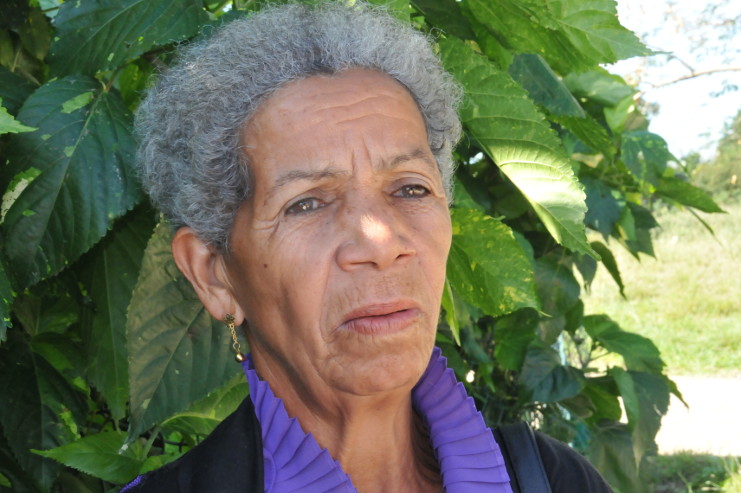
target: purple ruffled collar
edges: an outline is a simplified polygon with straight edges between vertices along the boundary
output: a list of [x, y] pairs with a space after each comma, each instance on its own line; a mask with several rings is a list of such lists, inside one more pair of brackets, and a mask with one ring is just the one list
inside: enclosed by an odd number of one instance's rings
[[[426, 371], [412, 391], [413, 402], [429, 427], [431, 440], [440, 466], [444, 489], [448, 493], [512, 493], [503, 457], [490, 429], [486, 426], [472, 399], [467, 395], [464, 387], [456, 378], [439, 348], [435, 348]], [[327, 451], [319, 446], [311, 434], [305, 433], [296, 419], [289, 417], [281, 400], [275, 396], [267, 383], [259, 379], [249, 356], [243, 364], [250, 388], [250, 394], [262, 431], [266, 493], [283, 493], [295, 491], [330, 492], [357, 492], [349, 477]]]

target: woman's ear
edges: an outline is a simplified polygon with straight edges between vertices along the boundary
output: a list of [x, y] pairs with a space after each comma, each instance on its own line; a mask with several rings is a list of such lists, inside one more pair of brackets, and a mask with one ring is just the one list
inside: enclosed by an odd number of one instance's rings
[[244, 319], [244, 314], [236, 301], [227, 273], [225, 264], [222, 255], [214, 248], [202, 241], [190, 227], [182, 227], [176, 231], [171, 244], [172, 251], [175, 262], [179, 269], [191, 283], [196, 293], [206, 309], [215, 319], [223, 321], [227, 314], [233, 315], [237, 324], [240, 325]]

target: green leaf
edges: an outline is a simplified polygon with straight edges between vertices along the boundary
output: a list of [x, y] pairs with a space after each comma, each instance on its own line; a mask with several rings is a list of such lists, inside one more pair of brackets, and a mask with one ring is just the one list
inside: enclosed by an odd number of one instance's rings
[[603, 243], [595, 241], [591, 243], [592, 248], [600, 255], [602, 264], [607, 270], [619, 288], [621, 296], [625, 297], [624, 290], [624, 286], [616, 260], [610, 249]]
[[664, 367], [664, 363], [660, 356], [660, 352], [651, 340], [640, 335], [622, 330], [619, 325], [605, 315], [591, 315], [584, 318], [584, 328], [590, 336], [609, 351], [620, 354], [624, 358], [626, 365], [629, 370], [660, 374]]
[[560, 333], [566, 326], [566, 315], [578, 302], [581, 290], [571, 268], [563, 263], [554, 254], [537, 259], [535, 272], [538, 295], [542, 305], [542, 310], [549, 316], [540, 321], [541, 336], [546, 344], [551, 344], [555, 343]]
[[585, 218], [585, 223], [591, 228], [599, 232], [606, 238], [611, 234], [615, 225], [621, 217], [621, 212], [625, 205], [625, 201], [619, 192], [606, 185], [600, 180], [585, 176], [580, 179], [585, 186], [586, 196], [586, 202], [588, 209]]
[[127, 326], [127, 339], [129, 358], [129, 377], [131, 420], [129, 439], [133, 439], [153, 424], [168, 418], [222, 385], [241, 369], [234, 361], [231, 351], [230, 335], [222, 323], [212, 320], [196, 296], [190, 284], [179, 272], [172, 258], [170, 247], [171, 235], [167, 225], [160, 224], [147, 245], [138, 281], [129, 306]]
[[615, 393], [609, 391], [604, 383], [604, 376], [597, 378], [587, 378], [585, 386], [583, 390], [583, 394], [588, 397], [592, 404], [594, 409], [591, 419], [596, 420], [607, 419], [613, 421], [619, 421], [622, 415], [622, 411], [618, 397]]
[[454, 36], [463, 39], [475, 39], [475, 35], [467, 18], [462, 14], [459, 3], [454, 0], [411, 0], [412, 5], [424, 15], [428, 23], [441, 30], [448, 35]]
[[196, 34], [200, 25], [209, 20], [200, 0], [91, 0], [82, 2], [64, 2], [54, 20], [57, 37], [51, 47], [49, 63], [54, 75], [81, 74], [92, 76], [98, 72], [114, 69], [157, 46], [165, 45], [184, 40]]
[[655, 192], [662, 197], [671, 199], [683, 205], [695, 208], [704, 212], [713, 213], [725, 212], [715, 202], [707, 192], [687, 182], [675, 177], [661, 177]]
[[560, 27], [566, 34], [569, 40], [580, 53], [592, 59], [594, 66], [598, 63], [610, 63], [636, 56], [653, 53], [641, 43], [634, 33], [622, 26], [617, 17], [616, 2], [612, 0], [591, 0], [587, 2], [582, 0], [547, 1], [548, 7], [552, 9]]
[[461, 326], [459, 320], [461, 317], [457, 306], [458, 304], [458, 299], [453, 292], [449, 279], [446, 278], [441, 301], [441, 305], [444, 311], [444, 319], [450, 329], [456, 344], [460, 346], [461, 342], [460, 335]]
[[499, 365], [503, 368], [515, 371], [519, 371], [525, 359], [528, 347], [537, 335], [536, 330], [539, 318], [537, 311], [532, 309], [523, 309], [497, 319], [494, 330], [494, 355]]
[[447, 276], [454, 290], [468, 302], [494, 317], [509, 313], [521, 308], [538, 306], [536, 295], [531, 263], [515, 238], [510, 228], [499, 221], [478, 211], [467, 209], [453, 209], [451, 213], [453, 224], [453, 240], [448, 261]]
[[34, 90], [34, 86], [26, 79], [15, 74], [4, 67], [0, 65], [0, 104], [7, 109], [9, 113], [16, 115], [25, 100]]
[[133, 207], [139, 199], [140, 193], [133, 168], [134, 141], [131, 135], [131, 115], [115, 93], [102, 91], [98, 81], [81, 77], [69, 77], [46, 84], [29, 97], [19, 113], [19, 119], [39, 129], [34, 132], [12, 136], [9, 148], [10, 165], [1, 171], [6, 181], [11, 183], [3, 198], [3, 208], [7, 210], [2, 223], [8, 266], [21, 288], [57, 273], [84, 253], [107, 232], [114, 220]]
[[[24, 470], [18, 463], [4, 437], [0, 427], [0, 473], [10, 481], [12, 487], [11, 491], [14, 493], [40, 493], [40, 488], [36, 481], [29, 472]], [[0, 480], [0, 491], [6, 491], [3, 486]]]
[[[455, 177], [453, 194], [455, 202], [455, 207], [459, 209], [468, 209], [477, 210], [483, 213], [486, 212], [485, 207], [474, 198], [473, 194], [477, 192], [476, 196], [483, 196], [482, 199], [489, 199], [488, 195], [485, 190], [481, 190], [481, 187], [476, 187], [472, 180], [462, 180], [463, 175], [459, 175]], [[473, 190], [469, 192], [468, 188], [469, 182], [472, 186]]]
[[105, 397], [114, 419], [123, 419], [128, 399], [128, 353], [126, 347], [126, 329], [127, 311], [140, 268], [145, 247], [155, 225], [152, 211], [142, 207], [121, 219], [107, 236], [86, 256], [81, 273], [81, 278], [86, 285], [92, 304], [84, 311], [81, 322], [85, 335], [90, 381]]
[[16, 299], [12, 306], [15, 318], [17, 318], [25, 331], [34, 337], [44, 333], [52, 333], [65, 334], [71, 326], [77, 322], [79, 318], [78, 288], [73, 274], [67, 277], [58, 276], [17, 294]]
[[576, 256], [574, 265], [576, 266], [583, 279], [585, 289], [588, 291], [596, 275], [597, 267], [597, 261], [591, 257], [583, 255]]
[[[7, 133], [15, 133], [30, 132], [35, 130], [35, 128], [24, 125], [18, 121], [10, 114], [4, 106], [0, 106], [0, 131], [0, 135]], [[2, 104], [2, 98], [0, 98], [0, 105]]]
[[591, 439], [589, 447], [589, 461], [595, 465], [609, 483], [620, 491], [634, 493], [648, 493], [648, 484], [640, 479], [635, 459], [631, 434], [625, 424], [606, 420], [595, 427], [591, 428]]
[[606, 107], [602, 110], [607, 124], [614, 134], [622, 134], [626, 129], [626, 124], [628, 124], [632, 115], [636, 114], [636, 106], [633, 95], [627, 96], [613, 107]]
[[125, 444], [126, 434], [122, 432], [110, 431], [90, 435], [71, 443], [49, 450], [33, 450], [36, 454], [55, 460], [67, 466], [107, 481], [119, 484], [127, 483], [137, 475], [143, 462], [141, 456], [141, 447], [136, 443], [129, 445]]
[[628, 427], [632, 434], [633, 448], [637, 467], [642, 458], [647, 452], [656, 452], [655, 437], [660, 427], [662, 417], [668, 410], [670, 389], [666, 377], [642, 372], [625, 371], [620, 368], [612, 368], [608, 371], [617, 384], [623, 401], [628, 419]]
[[638, 252], [654, 256], [654, 252], [651, 235], [651, 229], [658, 227], [658, 223], [649, 210], [635, 203], [627, 202], [627, 208], [623, 209], [623, 214], [619, 223], [619, 228], [620, 235], [615, 235], [638, 260]]
[[64, 415], [70, 415], [77, 423], [82, 422], [87, 411], [85, 396], [75, 391], [63, 376], [43, 358], [33, 353], [27, 341], [23, 340], [19, 331], [11, 331], [7, 342], [0, 349], [0, 393], [3, 397], [3, 404], [0, 408], [0, 423], [9, 444], [19, 464], [37, 480], [44, 490], [49, 490], [60, 469], [53, 461], [32, 454], [29, 450], [56, 447], [73, 440], [74, 434], [64, 423]]
[[500, 38], [505, 39], [512, 51], [526, 53], [539, 53], [561, 74], [589, 69], [602, 63], [612, 63], [622, 59], [651, 53], [640, 42], [633, 33], [621, 26], [617, 18], [615, 1], [611, 0], [592, 0], [588, 3], [581, 0], [546, 1], [540, 0], [501, 0], [494, 2], [483, 0], [471, 0], [466, 3], [478, 20], [484, 23]]
[[42, 11], [37, 8], [33, 8], [26, 19], [23, 26], [19, 29], [18, 33], [21, 39], [21, 42], [26, 51], [38, 60], [43, 61], [47, 55], [53, 32], [48, 20]]
[[657, 187], [669, 161], [677, 161], [668, 150], [665, 140], [658, 135], [645, 131], [631, 131], [623, 134], [623, 140], [621, 148], [622, 159], [630, 172], [639, 182], [648, 182]]
[[513, 79], [523, 87], [537, 104], [541, 105], [554, 115], [585, 118], [587, 114], [572, 94], [541, 56], [529, 54], [518, 54], [514, 59], [508, 70]]
[[473, 137], [528, 200], [539, 217], [556, 241], [573, 250], [594, 255], [586, 240], [583, 221], [586, 211], [585, 194], [572, 169], [559, 140], [522, 88], [515, 83], [509, 75], [499, 70], [485, 58], [475, 53], [460, 41], [447, 39], [440, 42], [442, 58], [445, 65], [466, 89], [467, 97], [461, 109], [461, 119]]
[[11, 302], [13, 301], [14, 295], [10, 281], [7, 276], [4, 264], [0, 258], [0, 343], [6, 341], [6, 330], [12, 325], [10, 320], [11, 308]]
[[536, 340], [531, 343], [527, 351], [520, 375], [520, 382], [531, 395], [531, 400], [535, 402], [556, 402], [576, 396], [581, 390], [584, 385], [584, 378], [583, 373], [572, 367], [561, 365], [559, 355], [551, 348]]
[[177, 431], [185, 435], [198, 435], [205, 436], [211, 433], [220, 422], [237, 409], [240, 403], [247, 397], [249, 390], [244, 374], [240, 372], [231, 379], [223, 386], [212, 392], [202, 399], [192, 404], [184, 411], [164, 421], [161, 426], [164, 432], [168, 433]]
[[572, 133], [577, 138], [579, 143], [585, 145], [588, 149], [577, 149], [578, 151], [588, 154], [601, 153], [611, 159], [617, 152], [611, 136], [602, 124], [588, 114], [583, 118], [567, 116], [552, 115], [551, 119]]
[[597, 68], [589, 71], [577, 73], [571, 73], [564, 78], [563, 82], [576, 97], [587, 100], [591, 100], [602, 106], [612, 107], [617, 105], [627, 98], [631, 98], [636, 91], [636, 89], [626, 84], [624, 80], [618, 76], [610, 73], [606, 70], [601, 68]]
[[85, 373], [85, 361], [84, 354], [80, 340], [70, 333], [63, 333], [45, 332], [33, 337], [31, 345], [34, 354], [41, 356], [74, 386], [87, 393], [90, 392], [83, 380]]

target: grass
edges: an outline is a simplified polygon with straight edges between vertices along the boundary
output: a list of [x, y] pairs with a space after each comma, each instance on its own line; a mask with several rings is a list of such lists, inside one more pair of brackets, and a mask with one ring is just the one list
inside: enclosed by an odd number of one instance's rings
[[654, 235], [655, 258], [643, 256], [639, 263], [621, 246], [613, 241], [609, 245], [616, 257], [625, 286], [626, 299], [621, 298], [617, 287], [606, 271], [600, 267], [589, 295], [584, 298], [587, 313], [605, 313], [619, 323], [623, 329], [641, 334], [653, 340], [658, 347], [671, 375], [741, 376], [741, 221], [741, 202], [723, 207], [729, 214], [706, 214], [701, 217], [716, 231], [714, 237], [687, 210], [674, 210], [655, 214], [661, 227]]
[[741, 474], [739, 458], [724, 458], [708, 455], [699, 455], [689, 452], [663, 456], [655, 456], [647, 458], [644, 469], [645, 479], [651, 486], [651, 490], [655, 493], [687, 493], [708, 492], [741, 493]]

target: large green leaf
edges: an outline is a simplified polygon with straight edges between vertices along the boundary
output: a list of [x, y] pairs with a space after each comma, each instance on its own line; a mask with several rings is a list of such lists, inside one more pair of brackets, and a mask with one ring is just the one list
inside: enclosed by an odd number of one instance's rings
[[634, 371], [626, 371], [619, 368], [613, 368], [608, 372], [615, 380], [618, 385], [628, 419], [628, 427], [631, 432], [636, 466], [640, 464], [641, 458], [648, 452], [656, 452], [655, 437], [660, 427], [662, 416], [668, 411], [670, 388], [666, 376]]
[[606, 420], [591, 428], [591, 438], [589, 446], [589, 459], [600, 471], [612, 486], [622, 492], [639, 493], [648, 493], [648, 484], [639, 477], [633, 449], [632, 437], [630, 432], [625, 424]]
[[515, 238], [510, 228], [499, 221], [478, 211], [470, 209], [453, 209], [451, 213], [453, 222], [453, 240], [448, 261], [447, 273], [448, 279], [454, 290], [470, 303], [493, 316], [505, 315], [521, 308], [538, 307], [531, 262]]
[[617, 285], [619, 289], [621, 296], [625, 297], [624, 290], [624, 286], [617, 262], [611, 250], [603, 243], [596, 241], [591, 243], [591, 245], [596, 252], [600, 255], [602, 263]]
[[153, 424], [173, 415], [220, 386], [241, 369], [234, 361], [231, 351], [230, 335], [222, 323], [211, 319], [196, 296], [190, 284], [179, 272], [172, 258], [170, 248], [171, 234], [167, 225], [160, 224], [147, 245], [138, 281], [129, 306], [127, 329], [130, 393], [131, 425], [128, 438], [133, 439]]
[[622, 410], [618, 399], [617, 390], [615, 385], [608, 385], [613, 380], [608, 377], [597, 377], [595, 378], [587, 378], [582, 394], [589, 399], [593, 407], [593, 414], [589, 417], [593, 421], [598, 421], [603, 419], [607, 419], [613, 421], [619, 421], [622, 415]]
[[173, 43], [191, 37], [208, 18], [200, 0], [87, 0], [64, 2], [53, 22], [56, 29], [57, 37], [51, 47], [49, 63], [53, 74], [62, 75], [79, 73], [93, 76], [96, 72], [113, 69], [157, 46]]
[[4, 492], [10, 491], [13, 493], [40, 493], [40, 488], [37, 482], [29, 472], [23, 469], [16, 459], [5, 439], [0, 426], [0, 473], [9, 481], [12, 488], [9, 490], [3, 487], [2, 482], [0, 482], [0, 492]]
[[620, 192], [610, 187], [600, 180], [587, 176], [580, 178], [585, 187], [586, 195], [586, 202], [588, 209], [585, 218], [585, 223], [591, 228], [599, 232], [606, 238], [611, 234], [615, 225], [620, 218], [622, 209], [625, 207], [625, 200]]
[[16, 133], [29, 132], [35, 130], [35, 128], [24, 125], [13, 117], [4, 106], [1, 106], [2, 102], [2, 98], [0, 98], [0, 135], [8, 133]]
[[48, 450], [34, 450], [36, 454], [55, 460], [65, 465], [110, 482], [121, 484], [132, 480], [138, 473], [144, 461], [142, 454], [142, 448], [136, 441], [132, 444], [126, 444], [126, 434], [122, 432], [109, 431], [87, 436], [77, 441]]
[[658, 135], [645, 131], [631, 131], [623, 134], [623, 140], [621, 150], [622, 159], [630, 172], [639, 182], [648, 182], [655, 186], [658, 185], [669, 161], [677, 161], [670, 152], [664, 139]]
[[656, 189], [656, 193], [661, 196], [675, 201], [686, 206], [695, 208], [704, 212], [713, 213], [724, 212], [706, 191], [675, 177], [662, 177], [659, 181]]
[[0, 407], [0, 423], [10, 447], [24, 470], [31, 473], [44, 490], [48, 490], [58, 473], [59, 467], [52, 461], [33, 454], [30, 450], [56, 447], [72, 440], [74, 436], [63, 420], [71, 418], [78, 423], [83, 421], [86, 411], [85, 396], [74, 390], [64, 377], [43, 358], [33, 353], [28, 343], [18, 331], [11, 331], [6, 344], [0, 347], [0, 393], [3, 397], [3, 403]]
[[83, 312], [82, 323], [86, 341], [90, 381], [105, 397], [114, 419], [123, 419], [128, 399], [128, 353], [126, 347], [126, 329], [127, 311], [140, 268], [145, 247], [155, 225], [153, 213], [144, 207], [130, 213], [117, 223], [112, 231], [85, 258], [81, 276], [87, 287], [92, 306]]
[[640, 335], [622, 330], [619, 325], [605, 315], [592, 315], [584, 318], [584, 328], [590, 336], [609, 351], [622, 355], [629, 370], [647, 372], [658, 374], [662, 372], [664, 365], [658, 349], [651, 340]]
[[444, 64], [462, 84], [468, 96], [461, 109], [461, 118], [468, 131], [528, 200], [554, 239], [570, 249], [595, 255], [586, 240], [583, 220], [586, 212], [585, 195], [580, 184], [576, 178], [559, 140], [522, 88], [515, 83], [507, 73], [501, 71], [460, 41], [447, 39], [441, 41], [441, 52]]
[[600, 68], [584, 72], [576, 73], [571, 73], [564, 78], [563, 82], [576, 97], [591, 100], [604, 106], [611, 107], [615, 106], [635, 93], [636, 89], [626, 84], [624, 80], [617, 75], [611, 74], [604, 69]]
[[581, 390], [585, 383], [583, 373], [572, 367], [561, 365], [559, 356], [554, 349], [545, 345], [537, 339], [531, 343], [527, 351], [520, 375], [520, 382], [530, 395], [531, 401], [542, 402], [555, 402], [576, 396]]
[[19, 287], [25, 287], [58, 272], [85, 252], [105, 234], [114, 220], [133, 207], [140, 195], [133, 168], [134, 141], [131, 135], [131, 116], [115, 92], [104, 92], [97, 81], [83, 77], [70, 77], [48, 83], [29, 97], [17, 116], [23, 123], [39, 129], [33, 132], [12, 136], [9, 148], [10, 165], [2, 170], [4, 181], [10, 184], [3, 198], [3, 232], [5, 240], [5, 251], [10, 261], [8, 267], [18, 280]]
[[33, 92], [34, 86], [26, 79], [15, 74], [4, 67], [0, 65], [0, 98], [2, 101], [0, 104], [8, 110], [11, 114], [15, 115], [18, 111], [27, 97]]
[[245, 375], [241, 372], [236, 375], [223, 386], [191, 405], [184, 411], [164, 421], [161, 426], [165, 433], [176, 431], [189, 436], [207, 436], [224, 419], [236, 409], [249, 392]]
[[515, 371], [519, 371], [525, 359], [528, 347], [537, 336], [536, 330], [539, 319], [538, 311], [532, 309], [524, 309], [496, 319], [494, 331], [494, 355], [499, 365], [504, 368]]
[[508, 70], [509, 74], [524, 88], [535, 102], [543, 106], [550, 112], [556, 115], [584, 118], [587, 114], [572, 94], [541, 56], [530, 54], [520, 54], [515, 57]]
[[560, 334], [566, 327], [567, 313], [577, 305], [581, 290], [579, 284], [574, 275], [571, 267], [563, 263], [554, 255], [548, 255], [537, 259], [535, 272], [538, 294], [544, 311], [547, 316], [540, 321], [541, 338], [548, 344], [554, 344]]
[[550, 119], [569, 131], [572, 135], [565, 134], [562, 138], [565, 144], [571, 153], [579, 152], [585, 154], [595, 154], [600, 153], [612, 160], [617, 151], [611, 136], [603, 125], [589, 114], [582, 118], [569, 116], [562, 116], [551, 114]]
[[500, 0], [496, 2], [485, 0], [468, 0], [467, 5], [479, 21], [485, 24], [515, 52], [539, 53], [561, 74], [589, 69], [603, 63], [610, 63], [633, 56], [651, 53], [640, 42], [633, 33], [621, 26], [616, 16], [616, 3], [612, 0], [592, 0], [588, 2], [581, 0]]

